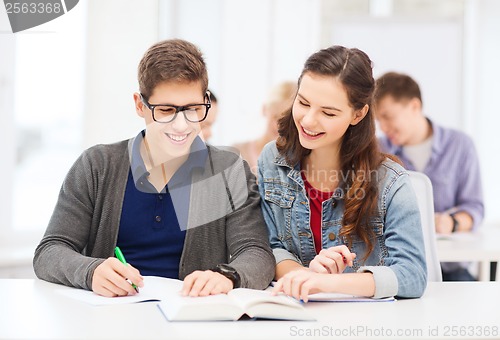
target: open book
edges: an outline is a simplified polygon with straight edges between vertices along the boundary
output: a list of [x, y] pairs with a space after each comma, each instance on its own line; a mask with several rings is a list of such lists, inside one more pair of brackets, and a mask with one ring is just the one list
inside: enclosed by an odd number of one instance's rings
[[204, 297], [183, 297], [179, 295], [173, 296], [169, 299], [160, 301], [159, 306], [167, 319], [171, 321], [218, 320], [237, 320], [246, 314], [250, 317], [255, 318], [289, 320], [314, 320], [299, 302], [289, 297], [282, 295], [273, 296], [270, 291], [262, 291], [242, 288], [238, 288], [230, 291], [227, 295], [223, 294]]
[[169, 321], [194, 321], [237, 320], [245, 315], [254, 318], [289, 320], [316, 320], [310, 316], [301, 303], [294, 299], [283, 295], [273, 296], [269, 290], [265, 291], [241, 288], [231, 290], [228, 294], [222, 294], [204, 297], [184, 297], [180, 295], [183, 282], [179, 280], [150, 276], [144, 276], [144, 286], [137, 295], [111, 298], [100, 296], [90, 291], [65, 287], [57, 291], [61, 294], [93, 305], [108, 305], [152, 301], [159, 301], [159, 308]]

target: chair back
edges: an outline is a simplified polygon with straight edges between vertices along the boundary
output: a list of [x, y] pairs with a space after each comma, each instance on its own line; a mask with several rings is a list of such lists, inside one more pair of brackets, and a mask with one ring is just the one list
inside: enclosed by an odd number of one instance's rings
[[442, 282], [442, 275], [441, 268], [437, 252], [434, 213], [434, 208], [432, 184], [429, 178], [423, 173], [412, 171], [407, 171], [409, 175], [414, 190], [417, 197], [421, 218], [425, 248], [427, 268], [428, 277], [428, 281], [437, 282]]

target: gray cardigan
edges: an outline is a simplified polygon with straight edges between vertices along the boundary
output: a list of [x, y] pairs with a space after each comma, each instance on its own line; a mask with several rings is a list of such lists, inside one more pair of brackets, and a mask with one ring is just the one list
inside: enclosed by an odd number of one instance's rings
[[[117, 239], [123, 201], [130, 165], [127, 144], [131, 141], [124, 141], [113, 144], [95, 146], [83, 152], [69, 171], [62, 185], [57, 203], [45, 234], [35, 252], [33, 263], [35, 274], [43, 280], [91, 290], [93, 273], [96, 267], [113, 254]], [[233, 153], [208, 146], [209, 153], [204, 170], [200, 169], [193, 173], [187, 231], [179, 266], [179, 279], [183, 278], [195, 270], [207, 270], [221, 263], [228, 263], [237, 270], [241, 277], [241, 287], [260, 289], [266, 288], [274, 277], [275, 260], [269, 245], [268, 235], [260, 207], [260, 198], [255, 180], [246, 163]]]

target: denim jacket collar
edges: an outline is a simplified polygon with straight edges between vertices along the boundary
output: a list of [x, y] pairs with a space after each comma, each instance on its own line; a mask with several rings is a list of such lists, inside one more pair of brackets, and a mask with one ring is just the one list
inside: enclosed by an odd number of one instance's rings
[[[292, 166], [288, 161], [282, 154], [278, 154], [274, 159], [273, 163], [278, 166], [285, 167], [290, 169], [287, 175], [288, 178], [295, 182], [305, 190], [305, 185], [300, 173], [301, 173], [300, 162]], [[338, 187], [335, 191], [331, 198], [332, 199], [344, 199], [344, 190], [342, 189], [345, 185], [343, 179], [341, 179]]]

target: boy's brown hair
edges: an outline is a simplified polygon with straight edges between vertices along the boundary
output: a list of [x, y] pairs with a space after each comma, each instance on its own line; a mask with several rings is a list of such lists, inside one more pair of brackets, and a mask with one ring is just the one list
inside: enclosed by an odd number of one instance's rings
[[193, 44], [187, 41], [179, 39], [163, 40], [155, 44], [146, 51], [139, 64], [138, 69], [138, 75], [139, 89], [142, 95], [149, 98], [157, 85], [163, 82], [172, 82], [187, 83], [200, 81], [202, 86], [203, 94], [207, 91], [208, 85], [208, 75], [206, 66], [201, 51]]
[[375, 104], [385, 97], [390, 96], [394, 98], [397, 102], [408, 100], [415, 98], [419, 99], [422, 104], [421, 92], [418, 83], [411, 77], [405, 74], [394, 72], [388, 72], [379, 77], [376, 81], [373, 99]]

